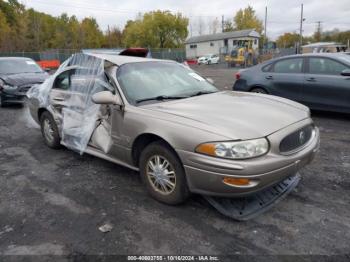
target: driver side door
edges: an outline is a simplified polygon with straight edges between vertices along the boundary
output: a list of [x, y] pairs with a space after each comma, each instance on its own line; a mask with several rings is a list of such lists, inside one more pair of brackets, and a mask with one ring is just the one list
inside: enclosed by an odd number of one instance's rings
[[304, 58], [300, 57], [295, 58], [289, 58], [283, 59], [276, 61], [269, 72], [264, 73], [265, 80], [270, 88], [271, 94], [297, 101], [301, 101], [301, 91], [303, 86], [304, 78]]

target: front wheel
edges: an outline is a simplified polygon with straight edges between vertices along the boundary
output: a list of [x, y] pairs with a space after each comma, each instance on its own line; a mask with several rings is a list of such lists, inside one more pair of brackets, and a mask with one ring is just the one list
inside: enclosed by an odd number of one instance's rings
[[268, 93], [265, 89], [261, 88], [254, 88], [249, 92], [264, 94], [268, 94]]
[[146, 147], [141, 154], [140, 163], [140, 172], [142, 180], [151, 196], [161, 202], [172, 205], [180, 204], [188, 198], [189, 194], [184, 169], [182, 164], [175, 152], [167, 144], [160, 142], [154, 142]]
[[52, 116], [48, 111], [47, 111], [42, 114], [40, 118], [41, 130], [44, 140], [47, 146], [51, 147], [49, 148], [57, 149], [61, 147], [60, 142], [60, 138], [58, 128], [55, 121]]

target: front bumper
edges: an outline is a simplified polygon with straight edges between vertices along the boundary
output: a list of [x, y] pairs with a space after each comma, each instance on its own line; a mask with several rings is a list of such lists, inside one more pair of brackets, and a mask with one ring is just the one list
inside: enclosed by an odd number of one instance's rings
[[26, 96], [26, 91], [29, 89], [22, 87], [16, 87], [18, 88], [9, 89], [5, 89], [0, 92], [0, 96], [2, 97], [2, 101], [6, 103], [24, 103]]
[[[215, 158], [192, 152], [177, 150], [178, 153], [184, 165], [187, 178], [188, 185], [191, 192], [207, 195], [226, 197], [240, 197], [253, 194], [281, 181], [294, 174], [303, 167], [312, 161], [319, 147], [320, 138], [318, 128], [315, 129], [315, 134], [305, 147], [295, 153], [288, 155], [283, 155], [278, 151], [279, 143], [286, 135], [295, 131], [308, 124], [312, 123], [312, 119], [306, 119], [270, 135], [267, 137], [271, 144], [269, 153], [261, 157], [244, 160], [235, 160]], [[225, 177], [242, 178], [249, 178], [253, 183], [244, 186], [228, 185], [222, 182]]]

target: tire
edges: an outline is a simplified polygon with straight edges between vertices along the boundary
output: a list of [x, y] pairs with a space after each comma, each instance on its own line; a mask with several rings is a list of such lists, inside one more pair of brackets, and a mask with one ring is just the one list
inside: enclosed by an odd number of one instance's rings
[[[174, 205], [182, 203], [188, 198], [189, 194], [184, 168], [180, 160], [173, 150], [167, 144], [158, 141], [152, 143], [145, 148], [141, 154], [140, 161], [140, 172], [141, 178], [151, 196], [158, 201], [170, 205]], [[159, 157], [159, 166], [157, 170], [157, 157]], [[155, 182], [158, 177], [159, 183]], [[167, 168], [160, 169], [165, 166], [167, 166]], [[157, 178], [155, 174], [159, 174]], [[166, 171], [169, 174], [165, 174]], [[163, 181], [165, 181], [171, 182], [169, 183]]]
[[51, 148], [54, 149], [59, 149], [61, 146], [60, 142], [60, 138], [58, 128], [55, 121], [52, 116], [48, 111], [44, 111], [46, 112], [43, 112], [40, 118], [41, 131], [46, 145]]
[[0, 94], [0, 107], [5, 107], [5, 103], [3, 98]]
[[249, 92], [264, 94], [268, 94], [268, 92], [263, 88], [254, 88]]

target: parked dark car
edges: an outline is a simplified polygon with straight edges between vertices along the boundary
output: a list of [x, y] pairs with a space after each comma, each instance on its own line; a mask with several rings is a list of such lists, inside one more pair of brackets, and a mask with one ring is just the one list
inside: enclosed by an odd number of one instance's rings
[[295, 55], [271, 60], [253, 67], [239, 71], [236, 75], [236, 81], [232, 90], [239, 91], [254, 92], [274, 95], [294, 100], [309, 106], [311, 109], [344, 112], [350, 113], [350, 56], [345, 54], [335, 53], [331, 54], [327, 53], [315, 54]]
[[23, 103], [27, 91], [34, 85], [43, 83], [48, 76], [48, 74], [43, 70], [42, 70], [36, 62], [29, 58], [15, 57], [4, 57], [0, 59], [0, 106], [12, 103]]

